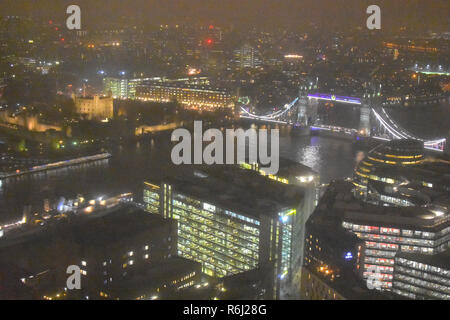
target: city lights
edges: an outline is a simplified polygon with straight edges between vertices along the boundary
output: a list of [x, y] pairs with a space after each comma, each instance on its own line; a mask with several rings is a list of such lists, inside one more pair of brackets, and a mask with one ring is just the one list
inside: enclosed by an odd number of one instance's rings
[[[291, 307], [297, 317], [310, 306], [309, 300], [368, 300], [382, 316], [388, 312], [377, 305], [382, 300], [450, 300], [450, 175], [450, 118], [449, 1], [384, 1], [370, 5], [359, 0], [284, 1], [268, 0], [174, 1], [94, 0], [74, 4], [45, 1], [0, 1], [0, 300], [112, 300], [137, 300], [170, 319], [204, 316], [215, 318], [275, 318]], [[328, 308], [337, 316], [338, 303]], [[276, 300], [300, 301], [282, 305]]]

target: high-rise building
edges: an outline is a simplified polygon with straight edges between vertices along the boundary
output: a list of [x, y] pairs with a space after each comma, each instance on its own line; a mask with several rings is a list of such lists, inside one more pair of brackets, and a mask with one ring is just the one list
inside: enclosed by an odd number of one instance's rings
[[[336, 182], [329, 187], [320, 201], [318, 206], [307, 223], [306, 234], [304, 268], [321, 279], [327, 278], [318, 271], [325, 270], [331, 275], [337, 272], [331, 255], [320, 256], [314, 253], [314, 248], [324, 243], [336, 252], [340, 252], [344, 260], [354, 261], [353, 273], [328, 282], [331, 288], [338, 288], [341, 284], [347, 290], [346, 281], [364, 280], [363, 289], [375, 289], [408, 298], [419, 299], [450, 299], [450, 275], [448, 266], [450, 229], [449, 199], [450, 181], [447, 174], [449, 164], [444, 158], [436, 157], [425, 160], [423, 156], [423, 145], [410, 141], [393, 141], [376, 148], [357, 166], [354, 182]], [[327, 240], [328, 234], [321, 232], [313, 234], [312, 230], [316, 229], [327, 224], [328, 230], [344, 235], [354, 234], [358, 239], [353, 246], [358, 250], [339, 250], [336, 242]], [[308, 279], [301, 286], [308, 289]]]
[[248, 44], [245, 44], [234, 52], [234, 57], [235, 65], [237, 70], [249, 69], [253, 69], [261, 67], [262, 63], [261, 58], [259, 52], [255, 48]]
[[296, 238], [298, 234], [297, 215], [303, 215], [303, 190], [299, 187], [277, 182], [250, 170], [243, 170], [236, 166], [217, 167], [205, 166], [196, 166], [195, 169], [187, 169], [175, 170], [160, 183], [145, 183], [144, 200], [148, 211], [161, 214], [164, 218], [172, 218], [178, 221], [178, 254], [183, 257], [197, 261], [202, 263], [203, 273], [218, 278], [237, 274], [261, 267], [268, 263], [274, 263], [273, 277], [275, 284], [272, 297], [279, 297], [280, 282], [289, 276], [293, 268], [300, 240]]
[[133, 79], [119, 78], [107, 77], [103, 79], [103, 93], [106, 95], [111, 96], [115, 99], [136, 99], [136, 88], [143, 83], [150, 79]]
[[280, 183], [298, 186], [302, 190], [304, 197], [302, 203], [301, 214], [296, 215], [294, 218], [293, 225], [298, 226], [293, 230], [296, 234], [294, 237], [301, 240], [296, 243], [297, 248], [292, 260], [296, 264], [301, 265], [303, 260], [304, 230], [304, 226], [317, 204], [319, 199], [319, 186], [320, 178], [318, 174], [310, 168], [296, 162], [283, 158], [279, 158], [279, 170], [276, 175], [268, 174], [261, 168], [261, 164], [257, 163], [250, 164], [248, 161], [240, 164], [241, 168], [257, 172], [268, 179], [276, 181]]
[[448, 170], [448, 162], [435, 158], [426, 159], [424, 155], [424, 149], [423, 142], [408, 140], [393, 140], [374, 149], [360, 162], [355, 171], [354, 182], [355, 187], [354, 192], [355, 196], [365, 201], [380, 205], [401, 206], [423, 206], [431, 204], [434, 200], [433, 194], [437, 192], [441, 193], [450, 191], [450, 183], [448, 178], [445, 174]]

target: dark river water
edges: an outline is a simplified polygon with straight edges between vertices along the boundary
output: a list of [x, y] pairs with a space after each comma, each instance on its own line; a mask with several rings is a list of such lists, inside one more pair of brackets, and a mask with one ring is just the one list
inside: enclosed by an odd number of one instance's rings
[[[161, 137], [148, 142], [112, 148], [113, 158], [99, 162], [6, 180], [0, 182], [0, 222], [10, 222], [21, 216], [25, 206], [30, 206], [35, 211], [42, 211], [44, 204], [44, 199], [49, 199], [51, 203], [62, 197], [69, 199], [81, 194], [89, 199], [103, 195], [113, 195], [124, 192], [133, 192], [138, 200], [141, 198], [143, 181], [161, 173], [161, 166], [170, 161], [170, 146], [163, 141], [168, 141], [168, 137]], [[364, 157], [366, 150], [359, 149], [350, 141], [315, 136], [297, 137], [285, 134], [282, 129], [280, 140], [280, 156], [293, 160], [311, 167], [320, 174], [322, 183], [328, 183], [330, 180], [352, 176], [355, 164]], [[416, 135], [426, 138], [431, 137], [442, 137], [448, 135], [450, 127], [450, 103], [443, 103], [438, 105], [416, 108], [403, 108], [390, 111], [391, 116], [400, 124]], [[358, 127], [359, 119], [359, 109], [351, 107], [338, 105], [327, 110], [327, 121], [331, 121], [338, 125], [348, 127]]]

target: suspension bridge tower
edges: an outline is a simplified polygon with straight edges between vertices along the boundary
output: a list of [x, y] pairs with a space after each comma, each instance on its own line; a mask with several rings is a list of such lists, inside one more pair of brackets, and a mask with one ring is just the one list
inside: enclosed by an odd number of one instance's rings
[[312, 87], [304, 86], [300, 86], [298, 96], [298, 110], [297, 123], [303, 127], [314, 125], [317, 119], [318, 115], [318, 102], [316, 99], [312, 99], [308, 98], [308, 94]]
[[362, 103], [360, 109], [360, 121], [359, 130], [360, 134], [366, 136], [370, 136], [371, 132], [371, 125], [370, 121], [371, 109], [371, 102], [370, 98], [366, 98], [366, 93], [362, 99]]
[[360, 121], [359, 130], [361, 135], [367, 136], [371, 136], [372, 131], [371, 120], [371, 111], [372, 109], [380, 107], [381, 103], [381, 86], [380, 88], [370, 90], [372, 92], [365, 92], [361, 100], [360, 115]]
[[307, 88], [304, 86], [300, 86], [298, 96], [299, 100], [298, 101], [298, 111], [297, 122], [300, 126], [305, 127], [309, 125], [308, 120], [308, 105], [309, 101], [307, 94]]

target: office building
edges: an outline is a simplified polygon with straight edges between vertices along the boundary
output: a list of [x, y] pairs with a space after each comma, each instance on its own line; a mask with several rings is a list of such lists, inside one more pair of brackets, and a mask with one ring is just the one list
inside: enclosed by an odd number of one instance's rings
[[438, 254], [431, 255], [404, 253], [402, 252], [396, 255], [394, 263], [394, 271], [393, 292], [399, 295], [412, 299], [441, 299], [450, 300], [450, 270], [449, 266], [450, 256], [450, 250], [448, 249]]
[[361, 252], [364, 252], [364, 242], [360, 240], [354, 235], [348, 232], [344, 229], [335, 221], [333, 217], [328, 216], [325, 218], [317, 215], [313, 218], [309, 219], [306, 225], [304, 260], [301, 275], [300, 298], [310, 300], [335, 300], [358, 299], [371, 299], [372, 297], [363, 280], [358, 277], [357, 273], [360, 263]]
[[234, 57], [235, 67], [237, 70], [252, 69], [260, 68], [262, 64], [262, 60], [260, 54], [255, 48], [248, 44], [244, 44], [238, 49], [234, 51]]
[[[333, 258], [330, 254], [320, 258], [314, 252], [315, 246], [324, 247], [317, 243], [324, 243], [351, 260], [356, 259], [353, 274], [346, 277], [343, 285], [347, 291], [346, 281], [363, 280], [369, 290], [377, 290], [405, 298], [422, 299], [450, 299], [450, 281], [448, 265], [450, 230], [450, 216], [448, 212], [450, 201], [448, 189], [450, 185], [448, 177], [445, 173], [448, 163], [441, 157], [423, 159], [423, 151], [418, 144], [411, 141], [393, 141], [375, 149], [357, 166], [354, 182], [336, 182], [330, 185], [318, 206], [307, 223], [306, 234], [304, 267], [312, 273], [322, 266], [331, 274], [335, 272], [334, 268], [328, 269]], [[359, 249], [355, 251], [338, 249], [339, 244], [335, 241], [326, 240], [330, 233], [320, 232], [313, 235], [310, 230], [326, 223], [330, 231], [339, 234], [354, 234], [359, 240], [353, 246]], [[353, 295], [342, 295], [349, 299]], [[338, 288], [337, 280], [333, 287]], [[307, 287], [308, 281], [301, 285]]]
[[171, 174], [158, 183], [145, 182], [144, 199], [148, 211], [160, 214], [165, 218], [172, 218], [178, 221], [178, 255], [202, 263], [202, 270], [206, 275], [218, 278], [237, 274], [261, 267], [270, 262], [274, 264], [273, 277], [276, 281], [272, 297], [279, 297], [280, 281], [288, 277], [293, 269], [293, 260], [297, 255], [299, 239], [294, 238], [298, 235], [296, 215], [302, 215], [303, 191], [298, 187], [280, 183], [266, 178], [255, 172], [241, 169], [237, 166], [195, 166], [194, 168], [170, 169]]
[[163, 261], [155, 263], [151, 263], [141, 272], [135, 276], [127, 278], [121, 278], [116, 282], [112, 283], [100, 297], [104, 299], [144, 300], [169, 299], [175, 295], [179, 295], [182, 299], [184, 290], [194, 287], [202, 282], [201, 264], [197, 262], [176, 256], [172, 256]]
[[273, 299], [273, 265], [269, 263], [263, 267], [255, 269], [237, 274], [218, 278], [205, 277], [201, 282], [189, 287], [175, 291], [162, 293], [161, 299], [180, 300], [269, 300]]
[[448, 235], [450, 231], [448, 213], [440, 216], [425, 208], [375, 206], [371, 204], [361, 202], [353, 197], [351, 183], [338, 181], [330, 185], [306, 226], [305, 253], [301, 293], [303, 297], [319, 299], [374, 299], [378, 297], [389, 298], [440, 299], [449, 299], [450, 285], [448, 267]]
[[257, 172], [268, 179], [276, 181], [283, 184], [287, 184], [297, 186], [302, 190], [304, 197], [302, 202], [301, 215], [295, 215], [293, 224], [298, 227], [293, 231], [296, 233], [295, 238], [301, 240], [297, 242], [297, 250], [296, 250], [292, 260], [297, 267], [301, 266], [303, 260], [304, 232], [304, 227], [306, 222], [316, 206], [319, 199], [319, 190], [320, 178], [318, 174], [310, 168], [301, 164], [285, 158], [279, 158], [279, 169], [277, 175], [268, 174], [262, 169], [260, 163], [255, 163], [251, 164], [248, 160], [240, 165], [241, 168]]
[[110, 96], [114, 99], [136, 99], [136, 87], [142, 84], [149, 79], [133, 79], [119, 78], [107, 77], [103, 79], [103, 93], [108, 96]]
[[354, 193], [356, 197], [374, 204], [394, 206], [425, 206], [437, 201], [436, 195], [450, 192], [450, 181], [447, 175], [448, 169], [448, 162], [438, 157], [426, 159], [424, 155], [424, 147], [422, 142], [411, 140], [394, 140], [374, 148], [360, 163], [356, 168], [353, 182], [355, 186]]
[[[44, 227], [39, 228], [39, 221], [34, 222], [33, 232], [29, 231], [24, 232], [23, 236], [11, 238], [3, 238], [0, 247], [0, 274], [9, 274], [9, 277], [0, 277], [1, 286], [7, 289], [0, 293], [9, 298], [26, 299], [103, 299], [107, 298], [120, 299], [146, 299], [155, 295], [161, 290], [166, 289], [176, 290], [180, 287], [195, 284], [199, 275], [200, 265], [193, 262], [186, 262], [182, 259], [173, 260], [177, 253], [177, 229], [175, 221], [151, 214], [127, 204], [97, 212], [87, 207], [83, 214], [65, 218], [60, 214]], [[70, 265], [79, 266], [81, 274], [81, 290], [69, 290], [65, 284], [69, 275], [66, 271]], [[161, 266], [173, 271], [160, 275]], [[153, 279], [158, 273], [158, 280]]]

